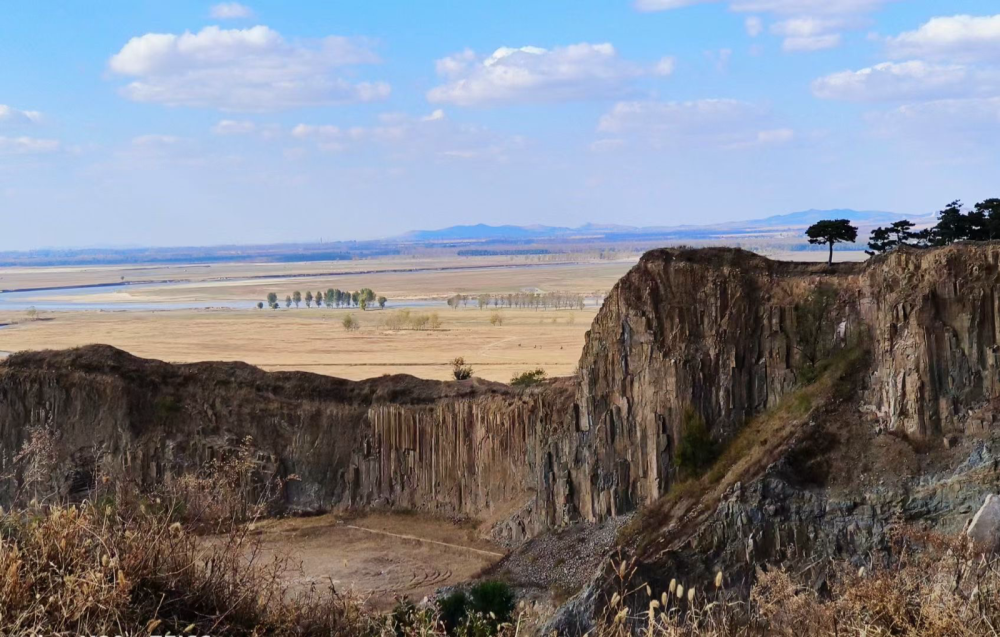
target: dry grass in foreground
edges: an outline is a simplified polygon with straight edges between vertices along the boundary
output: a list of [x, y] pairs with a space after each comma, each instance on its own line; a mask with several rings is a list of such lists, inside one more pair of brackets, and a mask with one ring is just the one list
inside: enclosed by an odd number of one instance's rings
[[[205, 543], [160, 512], [86, 503], [79, 506], [33, 506], [0, 515], [0, 635], [72, 635], [85, 634], [441, 636], [449, 634], [473, 637], [528, 635], [529, 615], [523, 608], [504, 624], [484, 615], [448, 632], [441, 608], [400, 603], [391, 614], [366, 612], [359, 600], [332, 589], [291, 597], [280, 581], [281, 560], [260, 561], [249, 535], [234, 529], [220, 542]], [[663, 593], [630, 584], [635, 567], [625, 562], [618, 566], [619, 584], [591, 636], [598, 637], [706, 635], [715, 636], [756, 635], [996, 635], [1000, 620], [1000, 559], [974, 554], [964, 542], [925, 535], [899, 534], [894, 541], [897, 560], [873, 560], [866, 569], [831, 564], [830, 590], [823, 595], [798, 585], [784, 570], [759, 571], [749, 600], [739, 600], [727, 591], [722, 573], [708, 591], [687, 587], [677, 580]], [[637, 602], [648, 610], [635, 611]]]
[[844, 562], [828, 563], [829, 577], [822, 593], [798, 583], [795, 577], [782, 569], [757, 569], [749, 601], [727, 591], [724, 574], [720, 572], [708, 589], [688, 588], [681, 580], [672, 580], [667, 591], [659, 593], [642, 584], [634, 585], [635, 564], [623, 561], [616, 564], [616, 587], [592, 635], [604, 637], [624, 637], [628, 635], [721, 637], [777, 635], [786, 636], [943, 636], [966, 637], [997, 635], [1000, 628], [1000, 556], [978, 553], [961, 537], [946, 537], [900, 528], [893, 533], [891, 556], [866, 558], [867, 566], [856, 567]]

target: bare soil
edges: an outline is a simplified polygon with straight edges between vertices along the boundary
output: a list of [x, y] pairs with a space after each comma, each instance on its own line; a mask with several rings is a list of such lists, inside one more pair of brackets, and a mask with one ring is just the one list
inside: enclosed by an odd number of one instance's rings
[[352, 591], [362, 597], [372, 608], [389, 609], [399, 597], [405, 596], [416, 602], [435, 593], [436, 589], [469, 580], [504, 557], [502, 549], [477, 537], [475, 528], [435, 517], [405, 513], [377, 513], [355, 518], [347, 518], [332, 514], [315, 517], [271, 520], [258, 525], [265, 556], [287, 556], [293, 566], [285, 573], [292, 592], [307, 592], [312, 586], [324, 591], [332, 584], [340, 592]]

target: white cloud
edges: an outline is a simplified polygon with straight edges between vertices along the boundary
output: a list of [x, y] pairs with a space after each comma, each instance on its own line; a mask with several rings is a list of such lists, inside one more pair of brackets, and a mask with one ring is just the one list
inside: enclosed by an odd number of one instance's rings
[[677, 9], [704, 3], [716, 2], [719, 0], [635, 0], [635, 8], [640, 11], [645, 12], [653, 12]]
[[212, 133], [216, 135], [243, 135], [255, 133], [258, 128], [254, 122], [247, 120], [231, 120], [225, 119], [219, 121], [212, 129]]
[[550, 49], [528, 46], [517, 48], [501, 47], [484, 59], [469, 50], [438, 60], [436, 66], [438, 73], [449, 81], [428, 91], [427, 97], [432, 102], [467, 106], [518, 103], [561, 102], [619, 95], [628, 89], [631, 81], [639, 77], [651, 75], [667, 75], [673, 71], [673, 60], [666, 57], [649, 68], [623, 60], [610, 43], [595, 44], [581, 43]]
[[[879, 9], [893, 0], [727, 0], [730, 11], [746, 13], [766, 13], [781, 17], [782, 21], [772, 26], [771, 32], [784, 37], [783, 49], [788, 52], [813, 51], [838, 47], [842, 41], [841, 30], [859, 28], [865, 24], [863, 17]], [[719, 0], [636, 0], [635, 7], [641, 11], [665, 11]], [[745, 20], [746, 32], [753, 38], [763, 33], [763, 23], [760, 17], [752, 16]]]
[[[764, 12], [782, 15], [854, 15], [872, 12], [894, 0], [729, 0], [730, 10], [741, 12]], [[695, 5], [716, 2], [721, 0], [636, 0], [635, 5], [636, 9], [647, 12], [662, 11], [684, 8]]]
[[176, 144], [180, 141], [180, 138], [175, 136], [158, 134], [149, 134], [134, 137], [131, 141], [134, 146], [144, 146], [148, 147], [163, 146], [168, 146]]
[[30, 111], [20, 110], [0, 103], [0, 124], [32, 124], [40, 122], [42, 118], [41, 114], [37, 111]]
[[784, 15], [796, 16], [833, 16], [856, 15], [869, 13], [879, 9], [893, 0], [732, 0], [730, 6], [734, 11], [747, 12], [767, 12]]
[[608, 137], [592, 143], [592, 150], [606, 150], [619, 147], [627, 141], [632, 143], [647, 144], [655, 148], [698, 148], [709, 146], [724, 148], [743, 148], [762, 145], [771, 145], [788, 142], [794, 137], [794, 131], [786, 128], [765, 128], [771, 119], [767, 110], [751, 103], [732, 99], [703, 99], [681, 102], [634, 101], [618, 103], [599, 120], [598, 132]]
[[18, 137], [8, 137], [0, 136], [0, 154], [39, 154], [55, 152], [60, 149], [60, 144], [57, 140], [33, 138], [24, 136]]
[[888, 62], [855, 71], [842, 71], [815, 80], [812, 85], [813, 94], [820, 98], [859, 101], [883, 101], [929, 99], [967, 95], [972, 92], [998, 86], [996, 76], [975, 72], [961, 65], [939, 65], [916, 60], [899, 63]]
[[795, 136], [794, 130], [786, 128], [780, 128], [782, 129], [765, 130], [757, 132], [757, 142], [762, 145], [781, 144], [791, 142]]
[[718, 71], [723, 72], [728, 71], [729, 66], [732, 56], [732, 49], [724, 48], [717, 51], [707, 51], [706, 56], [715, 66]]
[[[885, 112], [869, 113], [866, 118], [876, 134], [887, 136], [894, 136], [907, 141], [927, 144], [938, 153], [944, 145], [954, 148], [959, 144], [971, 148], [984, 148], [984, 131], [989, 131], [988, 139], [994, 139], [1000, 128], [1000, 97], [937, 100], [913, 104], [907, 104]], [[986, 147], [993, 151], [993, 145], [987, 141]]]
[[254, 16], [253, 10], [246, 6], [237, 2], [224, 2], [212, 6], [210, 10], [210, 14], [212, 18], [221, 19], [235, 19], [250, 18]]
[[291, 129], [292, 136], [304, 142], [313, 143], [318, 149], [329, 152], [343, 152], [361, 150], [373, 146], [383, 149], [391, 159], [420, 159], [435, 158], [508, 160], [526, 144], [524, 138], [499, 136], [482, 127], [461, 124], [450, 121], [442, 110], [438, 109], [427, 115], [418, 117], [397, 113], [382, 114], [377, 125], [344, 128], [336, 125], [318, 125], [300, 124]]
[[841, 43], [841, 35], [836, 31], [846, 24], [837, 18], [797, 17], [781, 21], [771, 26], [771, 33], [784, 37], [783, 50], [791, 52], [798, 51], [813, 51], [834, 48]]
[[151, 33], [131, 39], [109, 62], [109, 69], [116, 74], [137, 78], [122, 89], [123, 94], [134, 101], [158, 103], [173, 106], [209, 107], [237, 111], [266, 111], [297, 107], [378, 100], [387, 97], [390, 90], [388, 84], [381, 82], [353, 82], [334, 75], [341, 67], [378, 62], [367, 41], [331, 35], [313, 43], [288, 42], [277, 32], [265, 26], [227, 30], [212, 26], [195, 33], [187, 32], [179, 35]]
[[667, 56], [660, 59], [653, 67], [651, 71], [653, 75], [662, 76], [664, 77], [672, 75], [676, 66], [676, 62], [675, 58], [671, 56]]
[[950, 17], [937, 17], [933, 18], [914, 31], [905, 32], [895, 37], [887, 38], [887, 44], [891, 55], [896, 58], [915, 57], [940, 60], [965, 61], [1000, 60], [1000, 15], [978, 17], [967, 15], [957, 15]]

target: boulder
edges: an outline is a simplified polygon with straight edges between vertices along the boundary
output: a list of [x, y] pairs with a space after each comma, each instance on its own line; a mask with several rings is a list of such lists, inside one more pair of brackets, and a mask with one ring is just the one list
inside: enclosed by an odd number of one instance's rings
[[985, 551], [996, 551], [1000, 546], [1000, 496], [991, 494], [987, 496], [984, 503], [974, 517], [966, 532], [967, 536], [976, 548]]

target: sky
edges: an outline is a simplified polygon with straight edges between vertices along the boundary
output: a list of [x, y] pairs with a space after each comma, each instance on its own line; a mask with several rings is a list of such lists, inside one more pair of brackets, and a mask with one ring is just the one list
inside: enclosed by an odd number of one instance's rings
[[52, 4], [12, 0], [4, 5], [0, 25], [0, 250], [54, 247], [209, 245], [380, 238], [412, 230], [473, 223], [575, 226], [590, 222], [649, 226], [731, 221], [813, 208], [851, 208], [927, 215], [957, 197], [971, 203], [1000, 193], [1000, 4], [990, 0], [568, 0], [487, 2], [480, 0], [253, 0], [216, 4], [183, 0], [63, 0]]

